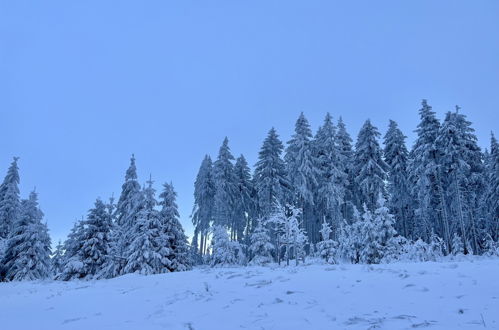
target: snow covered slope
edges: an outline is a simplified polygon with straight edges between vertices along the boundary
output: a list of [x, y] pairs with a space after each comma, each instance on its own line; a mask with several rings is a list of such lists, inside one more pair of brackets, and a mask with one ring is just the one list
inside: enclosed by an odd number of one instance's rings
[[398, 329], [428, 328], [433, 329], [499, 329], [499, 259], [481, 259], [475, 261], [378, 265], [315, 265], [274, 269], [255, 267], [215, 269], [198, 269], [189, 272], [150, 276], [129, 275], [114, 279], [91, 282], [50, 282], [0, 283], [0, 328], [5, 330], [110, 329], [218, 329], [367, 329], [371, 328]]

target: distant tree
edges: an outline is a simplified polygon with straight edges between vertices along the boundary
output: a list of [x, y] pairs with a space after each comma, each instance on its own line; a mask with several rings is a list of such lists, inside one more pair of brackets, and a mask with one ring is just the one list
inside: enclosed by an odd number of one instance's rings
[[410, 193], [408, 168], [409, 155], [405, 143], [406, 136], [400, 130], [396, 122], [390, 119], [389, 128], [384, 138], [385, 149], [384, 150], [384, 159], [389, 168], [388, 173], [388, 178], [389, 206], [396, 219], [396, 226], [397, 230], [405, 237], [413, 239], [413, 229], [414, 225], [413, 220], [413, 199]]
[[214, 210], [214, 206], [215, 186], [214, 181], [213, 166], [211, 158], [207, 155], [206, 155], [201, 165], [196, 178], [194, 194], [195, 203], [192, 215], [192, 221], [200, 237], [199, 250], [202, 257], [207, 251], [207, 245], [210, 226], [213, 220]]
[[340, 116], [337, 126], [337, 131], [335, 139], [339, 156], [338, 167], [344, 173], [346, 180], [344, 183], [344, 191], [343, 204], [341, 208], [342, 212], [342, 217], [349, 222], [353, 221], [355, 203], [354, 205], [354, 174], [353, 170], [354, 154], [352, 146], [352, 140], [341, 117]]
[[259, 153], [257, 162], [255, 166], [254, 178], [254, 182], [258, 204], [258, 215], [261, 217], [268, 217], [273, 213], [275, 203], [282, 203], [289, 194], [290, 190], [290, 186], [287, 175], [286, 166], [281, 157], [282, 152], [284, 147], [277, 134], [275, 129], [272, 128], [264, 141]]
[[51, 257], [52, 265], [52, 274], [55, 275], [59, 274], [62, 270], [64, 262], [64, 247], [61, 240], [59, 240]]
[[162, 208], [159, 215], [163, 232], [167, 239], [167, 246], [169, 250], [168, 258], [169, 260], [168, 266], [169, 271], [183, 271], [191, 269], [192, 263], [189, 252], [189, 247], [187, 237], [181, 224], [179, 218], [180, 217], [176, 200], [177, 195], [172, 184], [165, 183], [163, 186], [163, 190], [160, 196], [160, 200], [159, 204]]
[[375, 210], [377, 199], [380, 193], [386, 196], [385, 185], [387, 178], [387, 173], [388, 167], [382, 157], [382, 151], [378, 142], [380, 134], [376, 128], [371, 123], [368, 119], [364, 124], [359, 133], [356, 144], [354, 174], [355, 178], [356, 190], [357, 207], [361, 207], [365, 204], [370, 211]]
[[[17, 162], [19, 158], [15, 157], [14, 158], [0, 187], [0, 241], [7, 239], [19, 215], [20, 207], [20, 201], [19, 182], [20, 182]], [[0, 252], [0, 258], [1, 256], [1, 251]]]
[[301, 113], [295, 125], [295, 131], [286, 149], [285, 160], [287, 165], [288, 179], [291, 184], [293, 196], [291, 202], [302, 210], [301, 216], [303, 220], [303, 225], [308, 234], [309, 239], [313, 243], [318, 242], [318, 234], [319, 224], [313, 213], [314, 201], [314, 194], [317, 184], [317, 175], [318, 171], [316, 162], [312, 152], [312, 133], [308, 122], [303, 113]]
[[218, 157], [213, 166], [215, 194], [214, 197], [214, 224], [221, 225], [230, 228], [234, 209], [234, 201], [236, 193], [236, 181], [233, 162], [234, 158], [230, 150], [228, 143], [228, 139], [226, 136], [219, 151]]
[[27, 200], [22, 201], [20, 214], [13, 225], [13, 229], [9, 237], [3, 261], [6, 269], [6, 280], [13, 281], [30, 280], [45, 279], [49, 277], [51, 272], [50, 257], [50, 239], [46, 224], [42, 223], [43, 213], [38, 206], [38, 199], [37, 194], [33, 191]]
[[234, 169], [236, 188], [234, 199], [234, 210], [232, 222], [230, 227], [231, 229], [231, 239], [236, 240], [242, 243], [244, 238], [244, 232], [251, 227], [251, 220], [255, 213], [254, 187], [250, 172], [250, 171], [247, 161], [242, 154], [236, 161]]

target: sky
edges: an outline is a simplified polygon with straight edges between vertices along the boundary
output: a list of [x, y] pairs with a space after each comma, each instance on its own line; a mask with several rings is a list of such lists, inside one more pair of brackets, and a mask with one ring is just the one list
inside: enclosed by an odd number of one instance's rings
[[20, 156], [21, 195], [25, 198], [35, 186], [54, 242], [65, 238], [75, 220], [85, 216], [97, 197], [119, 196], [131, 153], [136, 155], [139, 178], [143, 184], [151, 175], [159, 191], [163, 182], [173, 182], [177, 191], [182, 223], [188, 234], [193, 233], [190, 216], [193, 204], [193, 183], [205, 153], [215, 158], [225, 135], [229, 137], [231, 150], [236, 157], [242, 153], [253, 166], [262, 142], [271, 127], [275, 127], [284, 141], [289, 140], [297, 118], [302, 110], [315, 131], [328, 111], [336, 119], [341, 115], [354, 139], [363, 122], [369, 117], [384, 135], [390, 118], [397, 121], [412, 146], [421, 99], [427, 98], [440, 118], [458, 104], [476, 129], [480, 146], [487, 147], [491, 131], [498, 133], [499, 113], [499, 1], [317, 1], [271, 0], [239, 1], [96, 1], [0, 1], [0, 177], [4, 176], [13, 156]]

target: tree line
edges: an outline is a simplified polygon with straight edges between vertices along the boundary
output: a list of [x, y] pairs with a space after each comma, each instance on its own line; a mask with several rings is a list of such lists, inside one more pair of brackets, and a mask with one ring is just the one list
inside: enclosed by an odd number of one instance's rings
[[33, 191], [25, 201], [20, 199], [19, 183], [18, 158], [14, 159], [0, 188], [0, 280], [8, 281], [52, 278], [60, 280], [109, 278], [129, 273], [152, 274], [189, 270], [191, 266], [188, 241], [180, 222], [175, 190], [171, 183], [165, 183], [157, 201], [151, 177], [143, 188], [139, 183], [136, 171], [135, 158], [132, 156], [130, 165], [126, 173], [119, 200], [115, 203], [112, 197], [108, 203], [97, 199], [85, 218], [75, 223], [64, 243], [59, 242], [52, 254], [50, 237], [37, 201], [37, 193]]
[[[341, 118], [335, 123], [329, 113], [314, 135], [303, 112], [296, 122], [294, 133], [285, 147], [274, 128], [271, 128], [260, 149], [257, 161], [252, 172], [243, 154], [235, 159], [229, 148], [229, 140], [225, 138], [215, 161], [207, 154], [202, 161], [195, 183], [195, 202], [192, 218], [195, 227], [192, 246], [200, 261], [213, 262], [213, 249], [209, 246], [210, 239], [236, 242], [243, 248], [233, 247], [232, 255], [237, 255], [238, 250], [245, 251], [247, 260], [271, 258], [275, 262], [290, 253], [287, 242], [283, 248], [275, 246], [282, 243], [283, 236], [275, 225], [275, 218], [288, 219], [295, 209], [299, 210], [295, 232], [304, 248], [295, 246], [294, 255], [321, 253], [354, 262], [380, 262], [408, 250], [424, 259], [423, 253], [436, 254], [481, 254], [496, 248], [499, 233], [499, 152], [497, 141], [491, 134], [490, 150], [481, 151], [471, 123], [458, 107], [446, 114], [441, 122], [427, 101], [423, 100], [419, 111], [420, 121], [416, 129], [417, 137], [411, 149], [406, 146], [406, 137], [395, 122], [391, 120], [383, 140], [378, 129], [368, 119], [363, 125], [354, 144]], [[228, 238], [222, 238], [224, 231], [228, 231]]]

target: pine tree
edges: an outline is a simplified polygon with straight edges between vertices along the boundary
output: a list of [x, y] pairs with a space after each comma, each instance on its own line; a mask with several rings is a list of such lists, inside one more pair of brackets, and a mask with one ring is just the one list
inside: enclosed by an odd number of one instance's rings
[[30, 280], [45, 279], [49, 277], [51, 272], [50, 257], [50, 239], [46, 224], [42, 223], [43, 213], [39, 208], [37, 194], [33, 191], [30, 195], [28, 200], [22, 201], [20, 214], [13, 225], [13, 229], [8, 240], [3, 262], [6, 269], [6, 279], [12, 281]]
[[342, 169], [340, 163], [341, 159], [336, 140], [336, 129], [328, 112], [325, 119], [323, 126], [320, 127], [314, 139], [314, 154], [317, 164], [317, 187], [315, 199], [316, 213], [318, 218], [333, 224], [333, 231], [335, 234], [342, 220], [341, 206], [343, 207], [345, 190], [347, 182], [347, 175]]
[[455, 232], [453, 236], [451, 247], [452, 254], [456, 256], [456, 255], [460, 255], [464, 254], [464, 246], [462, 238]]
[[234, 214], [231, 226], [231, 239], [243, 242], [245, 230], [251, 228], [251, 220], [255, 213], [254, 189], [249, 167], [247, 162], [243, 155], [239, 156], [234, 167], [234, 172], [236, 183], [236, 189], [234, 201]]
[[419, 111], [421, 120], [416, 131], [417, 135], [416, 141], [411, 152], [411, 159], [409, 164], [410, 184], [413, 188], [411, 193], [417, 203], [415, 211], [415, 231], [414, 236], [429, 242], [431, 232], [435, 230], [442, 235], [448, 243], [449, 235], [449, 220], [447, 214], [447, 209], [443, 196], [443, 189], [440, 177], [439, 170], [440, 154], [435, 143], [440, 127], [440, 123], [426, 100], [422, 100], [422, 107]]
[[398, 234], [394, 228], [395, 221], [394, 216], [390, 213], [388, 208], [385, 205], [386, 201], [384, 197], [380, 194], [377, 201], [377, 207], [374, 213], [374, 218], [373, 223], [374, 227], [375, 237], [378, 243], [378, 248], [376, 261], [378, 262], [396, 259], [399, 252], [398, 250], [399, 246], [394, 237]]
[[250, 238], [251, 244], [249, 250], [251, 251], [252, 257], [250, 264], [257, 265], [264, 265], [268, 263], [272, 262], [272, 251], [274, 250], [274, 246], [271, 242], [269, 231], [266, 225], [264, 220], [261, 218], [257, 220], [256, 227], [252, 233]]
[[167, 246], [170, 252], [168, 256], [169, 262], [168, 270], [172, 272], [177, 271], [183, 271], [191, 269], [192, 261], [190, 258], [188, 242], [182, 226], [179, 220], [180, 214], [179, 216], [178, 207], [176, 203], [176, 197], [177, 195], [172, 184], [165, 183], [163, 186], [163, 191], [159, 196], [161, 199], [159, 204], [162, 208], [159, 214], [164, 234], [167, 238]]
[[357, 206], [360, 207], [365, 204], [369, 210], [375, 210], [377, 199], [380, 193], [386, 196], [385, 187], [385, 181], [387, 178], [386, 170], [389, 168], [382, 158], [382, 152], [378, 142], [380, 134], [376, 128], [371, 123], [368, 119], [364, 124], [359, 133], [356, 144], [354, 173], [355, 177]]
[[485, 215], [485, 226], [489, 236], [495, 241], [499, 241], [499, 163], [499, 145], [493, 133], [491, 136], [491, 146], [490, 155], [488, 158], [486, 169], [486, 179], [487, 185], [483, 199], [483, 208]]
[[168, 245], [168, 239], [162, 225], [159, 213], [155, 208], [157, 204], [155, 197], [155, 191], [152, 186], [153, 182], [150, 178], [147, 186], [144, 190], [143, 195], [144, 197], [139, 209], [136, 220], [130, 232], [131, 241], [125, 252], [126, 262], [124, 269], [124, 273], [137, 273], [145, 275], [163, 273], [168, 272], [172, 263], [169, 257], [172, 252]]
[[346, 180], [344, 183], [344, 193], [343, 204], [341, 208], [342, 212], [342, 218], [350, 222], [353, 220], [354, 210], [354, 183], [353, 160], [354, 153], [352, 147], [352, 140], [341, 117], [338, 120], [336, 137], [335, 138], [339, 157], [338, 166], [340, 170], [344, 173]]
[[290, 259], [294, 257], [297, 266], [300, 259], [304, 260], [305, 256], [305, 246], [308, 242], [307, 235], [300, 221], [302, 210], [288, 203], [285, 208], [280, 207], [277, 211], [281, 214], [277, 218], [281, 220], [279, 224], [281, 228], [279, 229], [280, 237], [280, 244], [285, 247], [285, 256], [287, 265], [289, 265]]
[[234, 166], [232, 162], [234, 158], [230, 151], [228, 138], [226, 137], [223, 142], [222, 146], [220, 148], [217, 160], [215, 161], [213, 170], [214, 176], [215, 195], [214, 196], [214, 223], [229, 228], [232, 220], [234, 207], [234, 202], [236, 191], [236, 180], [234, 170]]
[[200, 167], [195, 183], [194, 197], [195, 201], [194, 209], [192, 215], [192, 220], [195, 227], [200, 236], [200, 245], [199, 249], [201, 256], [205, 254], [207, 250], [208, 235], [214, 213], [214, 202], [215, 190], [213, 172], [213, 167], [211, 159], [208, 155], [206, 155]]
[[139, 216], [140, 209], [143, 204], [143, 196], [140, 185], [138, 182], [134, 155], [132, 155], [129, 167], [126, 172], [125, 179], [120, 197], [116, 206], [115, 215], [116, 226], [114, 226], [113, 237], [114, 242], [113, 247], [112, 257], [114, 264], [109, 267], [107, 277], [113, 277], [123, 273], [126, 259], [125, 251], [130, 243], [134, 238], [131, 234]]
[[385, 161], [388, 166], [388, 181], [389, 203], [390, 208], [394, 215], [396, 220], [396, 228], [404, 237], [413, 238], [413, 200], [410, 194], [409, 181], [409, 177], [407, 169], [408, 163], [408, 151], [405, 144], [406, 136], [403, 135], [395, 121], [390, 120], [389, 128], [384, 138], [385, 149], [384, 154]]
[[283, 149], [283, 145], [278, 136], [275, 129], [273, 127], [269, 132], [259, 152], [258, 160], [255, 166], [254, 178], [254, 182], [258, 203], [258, 215], [261, 217], [267, 217], [273, 214], [275, 203], [283, 203], [289, 192], [290, 186], [287, 176], [286, 167], [284, 162], [281, 157]]
[[320, 231], [321, 235], [321, 241], [317, 243], [317, 247], [319, 256], [327, 262], [330, 263], [336, 263], [336, 259], [337, 243], [331, 237], [332, 229], [325, 220]]
[[89, 210], [87, 218], [84, 222], [84, 230], [82, 246], [79, 252], [80, 257], [83, 264], [85, 277], [94, 278], [104, 277], [103, 271], [104, 265], [110, 256], [111, 250], [111, 238], [112, 220], [105, 204], [99, 199], [97, 199], [93, 208]]
[[55, 275], [59, 274], [62, 270], [64, 262], [64, 247], [61, 241], [62, 240], [59, 240], [51, 257], [52, 265], [52, 274]]
[[310, 240], [313, 244], [318, 241], [318, 223], [313, 213], [314, 199], [314, 192], [317, 185], [317, 165], [312, 153], [312, 133], [308, 122], [303, 113], [301, 113], [295, 125], [295, 132], [290, 140], [286, 149], [285, 159], [287, 166], [288, 178], [293, 191], [293, 197], [291, 202], [299, 207], [302, 211], [303, 225], [308, 234]]
[[[0, 186], [0, 241], [7, 239], [19, 214], [20, 203], [19, 190], [18, 186], [20, 181], [17, 163], [18, 159], [16, 156], [8, 169], [5, 179]], [[0, 251], [0, 258], [2, 254], [2, 251]]]
[[244, 263], [245, 257], [241, 246], [238, 242], [234, 241], [230, 241], [226, 228], [217, 224], [212, 227], [213, 232], [212, 243], [212, 247], [211, 266], [223, 266], [240, 265]]
[[75, 223], [63, 245], [64, 253], [62, 266], [60, 272], [56, 274], [55, 279], [65, 281], [82, 278], [86, 276], [81, 256], [81, 251], [84, 241], [84, 221], [80, 220], [75, 222]]

